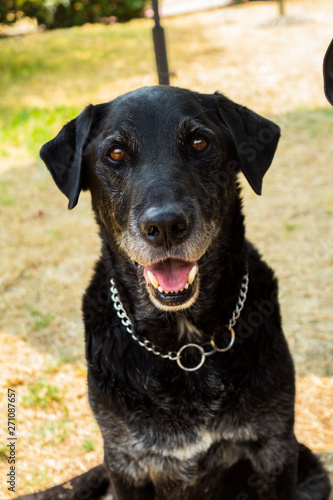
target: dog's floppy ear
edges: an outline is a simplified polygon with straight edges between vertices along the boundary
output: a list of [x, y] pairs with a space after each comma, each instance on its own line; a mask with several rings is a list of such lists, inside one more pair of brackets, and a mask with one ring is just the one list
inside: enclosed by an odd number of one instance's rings
[[232, 137], [239, 159], [241, 169], [247, 180], [257, 195], [261, 194], [263, 177], [271, 164], [275, 153], [280, 136], [280, 128], [273, 122], [240, 105], [233, 102], [221, 94], [216, 92], [219, 113], [222, 120], [227, 127]]
[[68, 197], [69, 201], [68, 208], [71, 209], [76, 206], [82, 186], [84, 152], [91, 127], [93, 115], [94, 106], [90, 105], [76, 118], [65, 125], [55, 138], [47, 143], [41, 148], [40, 155], [42, 159], [51, 173], [54, 180], [61, 191]]

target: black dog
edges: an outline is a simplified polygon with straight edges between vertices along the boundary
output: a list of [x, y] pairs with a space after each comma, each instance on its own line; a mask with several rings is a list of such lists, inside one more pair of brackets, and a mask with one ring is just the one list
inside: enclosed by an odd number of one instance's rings
[[126, 94], [109, 103], [88, 107], [41, 150], [41, 155], [59, 188], [69, 199], [70, 210], [77, 204], [81, 189], [89, 189], [102, 241], [102, 254], [83, 302], [90, 403], [104, 438], [105, 463], [110, 475], [114, 498], [118, 500], [296, 500], [323, 500], [328, 498], [330, 488], [327, 477], [318, 460], [307, 448], [297, 443], [294, 434], [294, 367], [282, 330], [275, 276], [246, 238], [237, 175], [241, 170], [256, 193], [261, 194], [262, 179], [273, 159], [280, 133], [277, 125], [219, 94], [206, 95], [171, 87], [149, 87]]

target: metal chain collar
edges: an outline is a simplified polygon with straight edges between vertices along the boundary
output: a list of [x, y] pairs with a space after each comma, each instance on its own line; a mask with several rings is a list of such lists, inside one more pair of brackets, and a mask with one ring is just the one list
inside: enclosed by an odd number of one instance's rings
[[[178, 366], [185, 371], [191, 372], [200, 369], [203, 365], [207, 357], [211, 356], [217, 352], [226, 352], [233, 346], [235, 339], [234, 327], [244, 306], [247, 295], [249, 278], [248, 273], [244, 275], [239, 295], [236, 306], [229, 321], [228, 327], [231, 337], [229, 344], [224, 348], [217, 347], [214, 338], [202, 345], [191, 343], [182, 346], [178, 351], [179, 352], [172, 351], [165, 354], [161, 353], [157, 346], [147, 339], [143, 337], [136, 336], [133, 330], [133, 325], [119, 297], [118, 291], [112, 278], [110, 281], [112, 287], [110, 288], [112, 301], [117, 314], [126, 330], [137, 343], [148, 351], [164, 359], [168, 359], [172, 361], [177, 361]], [[184, 366], [181, 360], [183, 352], [189, 348], [194, 348], [198, 350], [201, 356], [199, 363], [193, 367], [188, 367]], [[205, 350], [204, 346], [208, 346], [212, 350]]]

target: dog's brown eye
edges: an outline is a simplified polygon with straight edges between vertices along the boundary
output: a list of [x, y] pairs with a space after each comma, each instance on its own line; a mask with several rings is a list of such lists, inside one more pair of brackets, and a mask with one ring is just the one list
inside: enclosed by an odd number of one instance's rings
[[192, 149], [196, 152], [201, 152], [205, 150], [207, 146], [207, 141], [202, 137], [195, 137], [192, 141], [191, 145]]
[[125, 156], [125, 154], [124, 150], [118, 147], [113, 147], [110, 152], [109, 155], [111, 159], [117, 162], [119, 162], [123, 160]]

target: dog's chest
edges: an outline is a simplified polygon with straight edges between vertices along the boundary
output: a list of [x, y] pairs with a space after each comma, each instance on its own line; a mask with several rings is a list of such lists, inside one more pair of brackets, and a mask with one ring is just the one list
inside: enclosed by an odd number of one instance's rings
[[211, 450], [219, 447], [229, 451], [229, 444], [236, 445], [245, 441], [255, 440], [256, 438], [254, 431], [250, 426], [244, 426], [237, 428], [233, 428], [229, 425], [223, 429], [213, 430], [205, 428], [200, 428], [190, 437], [180, 433], [174, 435], [172, 440], [169, 429], [168, 435], [149, 436], [148, 439], [143, 436], [132, 435], [127, 441], [125, 447], [130, 452], [138, 457], [149, 450], [152, 456], [157, 456], [170, 460], [185, 462], [194, 464]]
[[188, 428], [188, 422], [184, 422], [183, 429], [180, 423], [155, 427], [151, 425], [133, 424], [129, 427], [122, 424], [120, 432], [116, 430], [117, 425], [112, 432], [102, 426], [106, 455], [112, 463], [110, 468], [121, 470], [135, 482], [139, 484], [149, 480], [155, 483], [196, 481], [218, 464], [228, 468], [246, 455], [244, 443], [257, 439], [255, 433], [250, 425], [241, 425], [237, 427], [229, 421], [222, 422], [215, 430], [204, 425], [197, 426], [193, 420], [191, 429]]
[[174, 377], [172, 384], [162, 378], [140, 378], [140, 373], [136, 372], [136, 382], [145, 385], [145, 391], [130, 394], [126, 386], [119, 386], [113, 391], [108, 405], [91, 391], [90, 402], [104, 438], [105, 457], [108, 468], [126, 475], [134, 483], [142, 485], [149, 481], [163, 485], [170, 481], [185, 483], [197, 481], [216, 466], [230, 467], [246, 454], [245, 443], [256, 439], [256, 434], [248, 420], [241, 423], [239, 416], [238, 389], [229, 381], [220, 379], [216, 373], [211, 370], [208, 376], [187, 384], [185, 377]]

